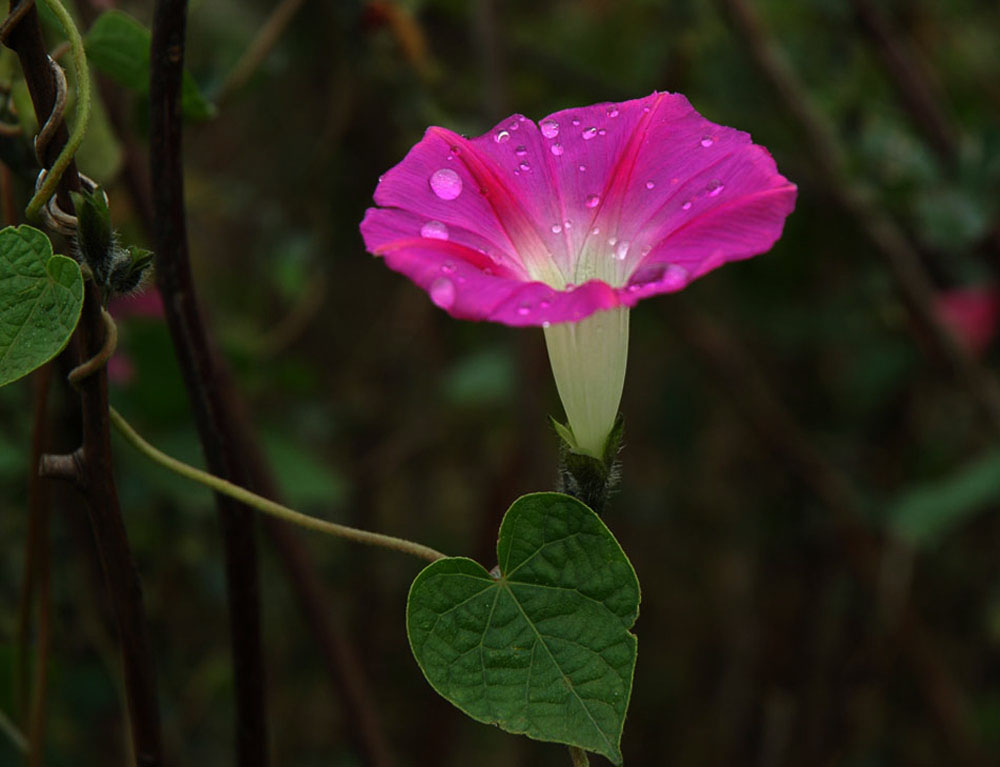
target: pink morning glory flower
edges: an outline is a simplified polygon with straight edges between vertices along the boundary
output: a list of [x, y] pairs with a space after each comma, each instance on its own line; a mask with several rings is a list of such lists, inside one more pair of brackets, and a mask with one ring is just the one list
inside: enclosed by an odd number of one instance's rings
[[679, 94], [657, 93], [619, 104], [607, 103], [557, 112], [536, 123], [516, 114], [482, 136], [470, 140], [444, 128], [432, 127], [404, 159], [381, 178], [374, 196], [377, 207], [368, 210], [360, 227], [368, 249], [429, 293], [431, 300], [454, 317], [544, 328], [559, 393], [569, 418], [571, 435], [580, 451], [599, 456], [616, 414], [624, 378], [629, 308], [650, 295], [674, 292], [726, 262], [750, 257], [768, 250], [781, 233], [785, 219], [794, 207], [796, 187], [779, 174], [768, 151], [752, 143], [748, 134], [707, 121]]

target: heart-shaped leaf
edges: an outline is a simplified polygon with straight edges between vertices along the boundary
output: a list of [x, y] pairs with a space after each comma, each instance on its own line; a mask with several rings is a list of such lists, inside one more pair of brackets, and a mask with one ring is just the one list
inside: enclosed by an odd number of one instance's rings
[[53, 253], [50, 241], [41, 231], [28, 226], [0, 229], [0, 386], [21, 378], [51, 359], [66, 345], [80, 317], [84, 295], [84, 285], [79, 265], [72, 259]]
[[632, 566], [610, 531], [593, 511], [573, 497], [555, 493], [539, 493], [521, 497], [510, 507], [501, 525], [497, 549], [499, 565], [492, 573], [468, 558], [445, 558], [430, 565], [417, 576], [410, 591], [407, 609], [407, 630], [414, 655], [431, 686], [473, 719], [536, 739], [577, 746], [621, 764], [620, 739], [629, 701], [636, 658], [637, 640], [629, 631], [638, 616], [639, 586]]

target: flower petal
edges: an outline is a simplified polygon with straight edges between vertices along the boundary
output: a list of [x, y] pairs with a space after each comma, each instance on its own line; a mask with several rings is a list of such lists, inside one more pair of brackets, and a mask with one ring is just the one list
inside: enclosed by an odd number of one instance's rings
[[[575, 321], [596, 310], [633, 304], [651, 294], [674, 291], [723, 263], [765, 251], [775, 242], [795, 201], [796, 188], [780, 175], [766, 150], [752, 144], [748, 134], [711, 123], [696, 112], [681, 94], [653, 94], [643, 99], [567, 110], [542, 119], [538, 125], [517, 114], [471, 141], [443, 128], [431, 128], [402, 161], [381, 179], [374, 198], [380, 208], [368, 210], [361, 227], [368, 249], [417, 282], [454, 316], [523, 325]], [[447, 261], [463, 282], [441, 273]]]
[[454, 317], [461, 319], [494, 321], [513, 326], [540, 326], [580, 320], [599, 310], [612, 308], [621, 304], [616, 291], [601, 281], [592, 281], [571, 290], [559, 291], [540, 281], [525, 282], [509, 272], [502, 271], [483, 263], [481, 253], [455, 243], [427, 241], [423, 238], [396, 241], [383, 247], [380, 251], [389, 267], [407, 276], [430, 295], [433, 302]]

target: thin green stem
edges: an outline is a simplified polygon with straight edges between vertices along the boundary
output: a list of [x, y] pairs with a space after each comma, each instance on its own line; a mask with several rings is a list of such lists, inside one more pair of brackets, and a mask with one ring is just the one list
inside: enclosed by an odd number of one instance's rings
[[568, 746], [572, 762], [573, 767], [589, 767], [589, 758], [586, 752], [581, 748], [573, 746]]
[[28, 740], [7, 715], [0, 709], [0, 729], [21, 753], [28, 754], [29, 750]]
[[26, 217], [32, 221], [37, 220], [39, 212], [53, 195], [64, 172], [72, 160], [84, 137], [89, 120], [91, 105], [90, 80], [83, 41], [71, 15], [59, 0], [43, 0], [57, 18], [62, 26], [70, 44], [74, 68], [76, 88], [75, 120], [66, 143], [60, 152], [41, 185], [29, 202], [26, 211]]
[[366, 544], [394, 550], [413, 555], [432, 562], [445, 558], [444, 554], [424, 545], [404, 539], [363, 530], [312, 517], [262, 497], [228, 481], [191, 466], [167, 455], [144, 440], [114, 408], [109, 408], [110, 421], [126, 440], [141, 453], [155, 462], [181, 476], [204, 485], [218, 493], [225, 495], [265, 513], [299, 526]]

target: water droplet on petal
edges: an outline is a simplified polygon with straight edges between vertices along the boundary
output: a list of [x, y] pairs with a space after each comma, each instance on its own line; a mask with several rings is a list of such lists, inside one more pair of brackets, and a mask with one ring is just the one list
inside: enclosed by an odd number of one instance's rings
[[526, 316], [531, 313], [531, 308], [530, 304], [522, 303], [517, 309], [517, 314], [521, 316]]
[[552, 119], [545, 119], [540, 124], [540, 129], [543, 136], [550, 139], [558, 136], [559, 130], [558, 123]]
[[614, 105], [612, 105], [607, 108], [606, 112], [607, 116], [613, 118], [618, 116], [619, 112], [618, 108]]
[[628, 254], [629, 250], [629, 241], [623, 241], [618, 244], [615, 250], [614, 254], [616, 259], [620, 261], [625, 260]]
[[562, 226], [558, 224], [552, 224], [551, 229], [552, 233], [557, 234], [561, 233], [562, 231]]
[[616, 245], [617, 241], [617, 237], [613, 236], [612, 236], [608, 238], [608, 244], [612, 247]]
[[494, 139], [496, 143], [504, 143], [508, 141], [510, 137], [510, 133], [506, 130], [500, 130], [495, 134]]
[[636, 270], [629, 282], [629, 290], [633, 292], [637, 291], [642, 288], [660, 281], [666, 272], [667, 265], [662, 263], [654, 263], [645, 265]]
[[582, 132], [582, 138], [585, 140], [589, 140], [593, 138], [597, 135], [597, 129], [594, 127], [589, 127]]
[[661, 280], [664, 285], [671, 289], [679, 289], [683, 287], [687, 284], [689, 277], [688, 271], [684, 268], [674, 264], [668, 266]]
[[566, 219], [563, 224], [564, 228], [568, 230], [568, 229], [572, 228], [572, 222], [570, 219]]
[[650, 285], [659, 284], [670, 290], [676, 290], [685, 286], [688, 281], [688, 271], [682, 267], [673, 264], [653, 263], [639, 268], [633, 275], [629, 284], [629, 291], [634, 292]]
[[572, 126], [577, 127], [580, 125], [580, 121], [577, 117], [572, 120]]
[[450, 274], [454, 272], [456, 267], [454, 263], [450, 262], [446, 262], [441, 266], [441, 271], [446, 274]]
[[593, 194], [587, 196], [585, 203], [586, 207], [590, 208], [594, 208], [600, 203], [600, 199], [599, 195]]
[[641, 252], [641, 256], [646, 256], [652, 250], [652, 246], [650, 245], [646, 245], [642, 247]]
[[578, 170], [581, 172], [585, 172], [586, 170], [586, 165], [581, 164], [581, 165], [578, 166]]
[[420, 233], [421, 237], [426, 238], [442, 240], [448, 240], [449, 236], [448, 228], [443, 222], [432, 220], [424, 224], [421, 228]]
[[555, 143], [551, 145], [550, 150], [553, 155], [558, 156], [562, 155], [564, 151], [563, 146], [559, 143]]
[[692, 205], [692, 201], [688, 200], [683, 203], [681, 207], [684, 211], [691, 209]]
[[512, 123], [509, 127], [511, 131], [516, 131], [519, 127], [519, 121], [518, 123], [517, 121]]
[[531, 167], [528, 162], [522, 162], [519, 164], [519, 168], [524, 171], [528, 171], [532, 168]]
[[591, 230], [591, 235], [598, 235], [600, 232], [600, 228], [596, 226]]
[[718, 180], [713, 180], [707, 185], [707, 189], [709, 192], [709, 196], [714, 197], [721, 193], [724, 189], [724, 185]]
[[652, 190], [655, 186], [655, 182], [651, 180], [650, 180], [645, 183], [645, 186], [648, 190]]
[[454, 284], [449, 279], [441, 277], [437, 279], [431, 284], [429, 293], [432, 300], [438, 307], [447, 310], [453, 306], [456, 298], [456, 292]]
[[701, 138], [700, 143], [702, 147], [711, 147], [714, 143], [714, 138], [708, 135], [706, 135]]
[[454, 170], [442, 168], [434, 172], [430, 178], [430, 185], [435, 194], [440, 198], [444, 200], [452, 200], [458, 197], [461, 193], [463, 184], [459, 175]]
[[543, 300], [539, 302], [539, 307], [543, 309], [547, 309], [551, 306], [551, 302], [549, 300], [543, 299]]
[[516, 155], [522, 157], [527, 154], [527, 150], [524, 145], [520, 145], [516, 147], [515, 152]]
[[606, 135], [606, 129], [602, 128], [598, 130], [598, 135], [602, 136]]

